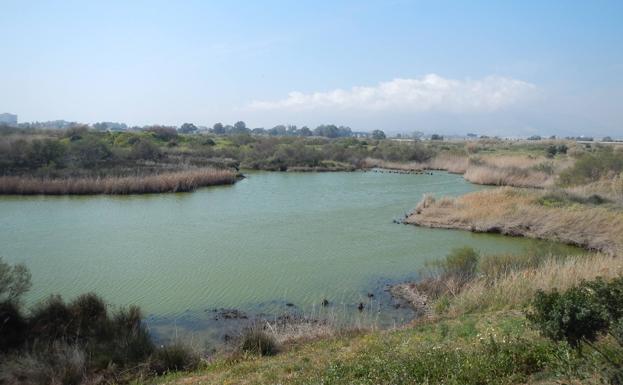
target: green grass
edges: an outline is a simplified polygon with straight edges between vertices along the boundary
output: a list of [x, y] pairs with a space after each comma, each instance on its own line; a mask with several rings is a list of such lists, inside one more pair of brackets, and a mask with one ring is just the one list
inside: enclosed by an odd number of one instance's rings
[[458, 384], [501, 384], [524, 383], [546, 379], [554, 379], [560, 376], [555, 363], [561, 347], [537, 335], [529, 326], [521, 313], [509, 311], [483, 314], [473, 314], [454, 319], [447, 319], [398, 330], [377, 332], [326, 339], [292, 347], [274, 357], [239, 356], [233, 359], [221, 358], [199, 370], [191, 373], [175, 374], [158, 379], [159, 383], [210, 384], [392, 384], [433, 383]]

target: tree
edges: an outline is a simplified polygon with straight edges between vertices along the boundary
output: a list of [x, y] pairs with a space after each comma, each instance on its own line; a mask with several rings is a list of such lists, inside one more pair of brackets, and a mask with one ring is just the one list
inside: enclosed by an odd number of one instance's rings
[[334, 125], [320, 125], [314, 130], [314, 134], [317, 136], [322, 136], [330, 138], [334, 138], [338, 137], [339, 133], [338, 127]]
[[432, 136], [431, 134], [431, 140], [434, 140], [443, 141], [444, 139], [445, 138], [441, 135], [437, 134], [433, 134]]
[[213, 125], [213, 130], [212, 128], [213, 133], [218, 134], [223, 134], [226, 132], [222, 123], [218, 122]]
[[46, 139], [41, 140], [34, 140], [31, 142], [29, 150], [27, 154], [29, 164], [36, 167], [62, 163], [66, 150], [65, 146], [59, 140]]
[[16, 303], [20, 301], [22, 295], [26, 293], [31, 288], [31, 273], [25, 265], [21, 264], [11, 265], [3, 261], [2, 257], [0, 257], [0, 302], [14, 302]]
[[298, 130], [296, 125], [288, 125], [287, 128], [287, 135], [290, 136], [295, 136], [298, 134]]
[[372, 132], [372, 138], [376, 140], [386, 139], [386, 134], [381, 130], [375, 130], [373, 131]]
[[161, 157], [161, 153], [159, 148], [154, 144], [150, 141], [145, 139], [139, 139], [133, 146], [131, 153], [132, 158], [138, 159], [149, 160], [156, 160]]
[[424, 133], [420, 131], [416, 131], [412, 132], [412, 137], [415, 139], [420, 140], [424, 135]]
[[272, 136], [281, 136], [286, 135], [287, 131], [287, 130], [286, 126], [282, 125], [278, 125], [268, 130], [268, 134]]
[[306, 126], [303, 126], [299, 131], [299, 136], [305, 136], [303, 137], [311, 136], [313, 135], [312, 131]]
[[235, 123], [233, 127], [232, 134], [245, 134], [249, 133], [250, 130], [246, 127], [246, 125], [244, 121], [239, 121]]
[[144, 131], [149, 132], [153, 134], [155, 138], [166, 141], [169, 141], [178, 137], [178, 131], [173, 127], [161, 126], [155, 125], [157, 126], [147, 126], [143, 128]]
[[193, 133], [197, 131], [198, 129], [194, 124], [190, 123], [185, 123], [179, 128], [179, 132], [184, 133]]

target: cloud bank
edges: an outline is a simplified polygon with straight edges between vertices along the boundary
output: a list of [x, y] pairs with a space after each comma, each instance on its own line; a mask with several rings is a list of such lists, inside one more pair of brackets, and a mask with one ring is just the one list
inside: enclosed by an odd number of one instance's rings
[[327, 110], [359, 110], [392, 111], [468, 113], [489, 112], [496, 111], [523, 101], [535, 93], [536, 85], [520, 80], [496, 76], [490, 76], [477, 80], [458, 80], [445, 78], [432, 73], [418, 78], [410, 79], [398, 78], [372, 86], [356, 86], [348, 90], [340, 89], [324, 92], [305, 93], [296, 91], [290, 92], [286, 98], [273, 101], [254, 101], [247, 106], [254, 111], [273, 111], [278, 110], [299, 111], [320, 109]]

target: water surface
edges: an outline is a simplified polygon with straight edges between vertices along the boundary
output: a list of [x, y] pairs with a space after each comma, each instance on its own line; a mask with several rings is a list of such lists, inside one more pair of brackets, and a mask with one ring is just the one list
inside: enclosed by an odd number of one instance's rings
[[232, 186], [204, 188], [193, 193], [129, 196], [55, 197], [0, 197], [0, 255], [12, 262], [23, 262], [32, 270], [34, 284], [28, 299], [32, 302], [57, 292], [68, 298], [87, 291], [97, 292], [113, 304], [139, 304], [150, 315], [173, 318], [218, 307], [251, 309], [261, 304], [268, 308], [289, 302], [301, 309], [311, 309], [325, 298], [347, 307], [366, 299], [366, 293], [380, 288], [383, 283], [413, 277], [426, 261], [444, 256], [454, 247], [470, 245], [485, 253], [519, 252], [533, 244], [530, 240], [458, 231], [421, 228], [392, 223], [414, 207], [425, 192], [454, 196], [483, 188], [468, 183], [460, 176], [443, 173], [432, 175], [410, 175], [367, 172], [347, 173], [250, 173], [247, 178]]

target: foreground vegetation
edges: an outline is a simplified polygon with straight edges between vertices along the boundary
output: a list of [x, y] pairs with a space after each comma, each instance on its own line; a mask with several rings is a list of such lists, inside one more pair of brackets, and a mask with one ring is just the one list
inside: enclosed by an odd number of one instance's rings
[[22, 303], [22, 297], [30, 288], [30, 273], [24, 265], [9, 265], [0, 259], [0, 384], [65, 385], [77, 384], [124, 383], [132, 379], [151, 376], [177, 370], [195, 369], [199, 363], [199, 355], [187, 348], [178, 344], [159, 348], [155, 346], [143, 321], [139, 307], [120, 308], [111, 313], [103, 299], [92, 293], [81, 295], [67, 303], [59, 296], [53, 295], [26, 311]]

